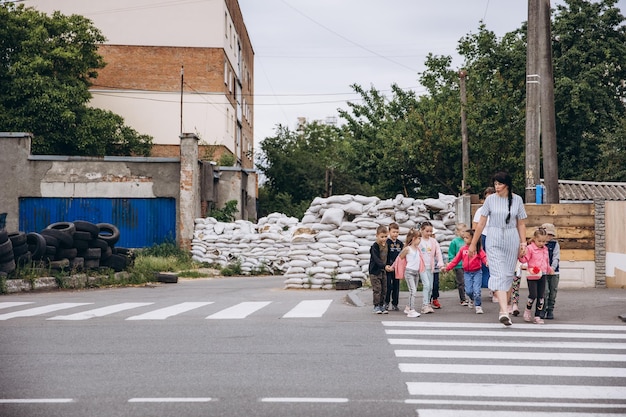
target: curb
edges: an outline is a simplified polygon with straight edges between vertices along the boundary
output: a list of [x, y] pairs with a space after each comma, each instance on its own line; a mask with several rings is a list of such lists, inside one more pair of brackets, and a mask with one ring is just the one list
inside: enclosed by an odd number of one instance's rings
[[359, 296], [359, 293], [363, 291], [364, 289], [362, 286], [361, 288], [351, 291], [347, 294], [345, 298], [347, 303], [348, 303], [356, 307], [364, 307], [365, 305], [364, 303]]

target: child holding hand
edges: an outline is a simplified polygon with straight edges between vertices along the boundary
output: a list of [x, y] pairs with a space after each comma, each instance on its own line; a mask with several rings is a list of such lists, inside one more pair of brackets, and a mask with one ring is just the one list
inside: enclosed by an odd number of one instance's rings
[[[534, 321], [535, 324], [543, 324], [544, 320], [540, 317], [544, 307], [544, 296], [546, 279], [545, 276], [554, 273], [549, 262], [549, 255], [547, 246], [548, 236], [545, 228], [540, 227], [535, 230], [530, 244], [526, 249], [526, 254], [519, 258], [519, 261], [527, 264], [527, 279], [529, 294], [528, 300], [523, 317], [526, 322]], [[534, 303], [536, 305], [535, 312], [533, 321], [531, 311]]]
[[408, 317], [413, 318], [419, 317], [420, 313], [415, 308], [415, 299], [420, 276], [424, 282], [425, 265], [423, 257], [419, 248], [420, 240], [420, 236], [415, 229], [411, 229], [407, 235], [405, 245], [394, 263], [394, 267], [396, 271], [396, 277], [404, 276], [409, 292], [408, 304], [405, 308], [404, 312]]
[[480, 240], [477, 241], [476, 248], [476, 255], [469, 257], [469, 246], [474, 236], [474, 230], [470, 229], [463, 232], [463, 238], [465, 243], [447, 266], [445, 271], [450, 271], [460, 262], [462, 262], [465, 289], [466, 293], [470, 300], [468, 304], [469, 308], [475, 307], [476, 314], [483, 314], [481, 294], [482, 282], [482, 265], [488, 266], [486, 254], [481, 245]]

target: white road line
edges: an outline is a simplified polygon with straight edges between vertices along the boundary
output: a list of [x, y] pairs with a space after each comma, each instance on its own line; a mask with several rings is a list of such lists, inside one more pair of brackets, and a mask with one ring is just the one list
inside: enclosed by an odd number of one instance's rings
[[139, 315], [133, 316], [126, 318], [126, 320], [163, 320], [175, 315], [179, 314], [207, 305], [214, 303], [212, 302], [184, 302], [175, 305], [159, 309]]
[[325, 398], [317, 397], [319, 398], [311, 397], [268, 397], [259, 399], [262, 402], [285, 403], [345, 403], [349, 402], [349, 398]]
[[[415, 411], [421, 417], [474, 417], [478, 415], [482, 417], [510, 417], [512, 413], [511, 411], [501, 410], [496, 411], [486, 410], [461, 410], [439, 409], [424, 409], [420, 408]], [[541, 412], [540, 415], [550, 417], [581, 417], [582, 413], [570, 412]], [[584, 417], [615, 417], [617, 414], [605, 413], [585, 413]], [[535, 412], [532, 408], [525, 412], [530, 415]], [[532, 404], [530, 407], [536, 406], [536, 404]]]
[[100, 317], [119, 312], [148, 305], [155, 304], [151, 302], [148, 303], [123, 303], [95, 309], [90, 310], [70, 315], [62, 316], [57, 316], [47, 319], [50, 320], [85, 320], [97, 317]]
[[489, 375], [508, 375], [519, 376], [523, 375], [534, 376], [564, 376], [622, 378], [626, 377], [626, 368], [594, 367], [569, 367], [547, 366], [527, 366], [505, 365], [490, 366], [466, 364], [435, 364], [413, 363], [400, 363], [399, 368], [401, 372], [438, 374]]
[[553, 332], [555, 333], [507, 330], [503, 328], [502, 331], [482, 331], [442, 330], [430, 329], [408, 330], [385, 330], [386, 334], [393, 335], [429, 335], [463, 337], [499, 337], [508, 338], [512, 337], [525, 338], [563, 338], [586, 339], [626, 339], [626, 332], [619, 333], [595, 333]]
[[[555, 399], [606, 400], [618, 400], [623, 401], [626, 397], [626, 387], [610, 386], [551, 385], [497, 384], [473, 383], [431, 382], [407, 382], [407, 387], [410, 395], [430, 396], [463, 397], [475, 397], [514, 398]], [[511, 413], [509, 409], [507, 416]]]
[[94, 303], [60, 303], [58, 304], [53, 304], [45, 306], [37, 307], [33, 308], [0, 315], [0, 320], [5, 320], [17, 317], [30, 317], [64, 309], [72, 308], [74, 307], [92, 304]]
[[241, 319], [245, 318], [251, 314], [270, 304], [272, 302], [242, 302], [232, 307], [228, 308], [206, 317], [206, 319]]
[[546, 352], [544, 351], [528, 352], [479, 351], [471, 350], [437, 350], [415, 349], [413, 350], [395, 350], [396, 357], [409, 358], [442, 358], [451, 359], [455, 358], [476, 359], [536, 360], [557, 361], [584, 361], [607, 362], [626, 362], [626, 355], [618, 354], [599, 354]]
[[567, 330], [605, 331], [614, 331], [623, 332], [624, 326], [604, 325], [554, 324], [550, 323], [540, 326], [534, 324], [520, 323], [514, 323], [514, 327], [506, 328], [499, 323], [473, 323], [451, 322], [431, 322], [410, 320], [412, 321], [383, 321], [382, 324], [388, 327], [405, 327], [436, 328], [472, 328], [495, 329], [532, 329], [536, 331]]
[[[475, 340], [463, 339], [459, 340], [441, 339], [404, 339], [388, 338], [389, 344], [396, 345], [427, 346], [433, 346], [440, 347], [444, 346], [481, 347], [493, 347], [497, 348], [506, 347], [510, 347], [519, 348], [523, 342], [517, 342], [497, 340]], [[626, 350], [626, 343], [579, 342], [549, 342], [541, 341], [542, 348], [547, 349], [553, 348], [558, 349], [595, 349], [593, 350], [609, 349]]]
[[[600, 408], [619, 409], [626, 408], [626, 403], [591, 403], [571, 402], [567, 403], [559, 402], [534, 402], [530, 397], [528, 402], [518, 401], [511, 401], [507, 399], [500, 401], [487, 401], [479, 399], [475, 400], [457, 400], [447, 398], [443, 399], [408, 399], [404, 401], [407, 404], [440, 405], [467, 405], [483, 407], [487, 406], [504, 407], [508, 408], [515, 407], [524, 407], [528, 408], [532, 407], [545, 408]], [[528, 414], [533, 411], [527, 410]], [[511, 415], [510, 410], [507, 414]]]
[[299, 303], [291, 310], [284, 315], [283, 318], [311, 318], [322, 317], [329, 307], [333, 300], [306, 300]]
[[75, 401], [73, 399], [61, 398], [35, 398], [33, 399], [0, 399], [0, 404], [32, 404], [53, 403], [71, 403]]
[[213, 399], [209, 397], [163, 397], [161, 398], [157, 397], [155, 398], [132, 398], [127, 401], [130, 403], [180, 403], [195, 402], [193, 403], [202, 402], [209, 402]]
[[13, 307], [30, 304], [33, 304], [33, 302], [0, 302], [0, 309], [8, 308]]

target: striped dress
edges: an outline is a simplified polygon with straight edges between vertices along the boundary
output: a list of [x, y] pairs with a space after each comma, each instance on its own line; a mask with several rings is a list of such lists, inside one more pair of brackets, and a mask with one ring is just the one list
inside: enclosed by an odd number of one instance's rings
[[490, 290], [508, 291], [511, 287], [514, 277], [514, 273], [519, 254], [520, 238], [517, 228], [517, 220], [527, 218], [522, 198], [518, 195], [513, 194], [510, 220], [507, 225], [506, 220], [509, 212], [508, 203], [508, 197], [501, 197], [496, 194], [491, 194], [484, 202], [481, 215], [489, 217], [488, 232], [489, 240], [486, 250], [490, 274], [488, 286]]

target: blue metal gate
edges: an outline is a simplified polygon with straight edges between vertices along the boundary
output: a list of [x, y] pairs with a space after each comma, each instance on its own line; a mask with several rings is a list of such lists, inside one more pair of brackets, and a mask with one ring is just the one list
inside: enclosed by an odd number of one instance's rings
[[53, 222], [81, 220], [97, 223], [110, 223], [116, 226], [120, 231], [120, 239], [116, 246], [132, 248], [140, 248], [162, 243], [167, 240], [175, 241], [176, 235], [176, 203], [174, 198], [81, 198], [25, 197], [19, 199], [19, 230], [26, 232], [39, 232]]

